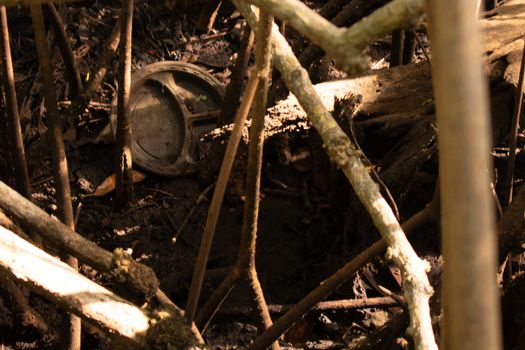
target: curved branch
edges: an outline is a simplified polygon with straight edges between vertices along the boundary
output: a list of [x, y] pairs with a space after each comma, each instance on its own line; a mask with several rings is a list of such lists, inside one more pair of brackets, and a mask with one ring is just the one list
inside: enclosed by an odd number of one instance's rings
[[248, 0], [246, 1], [271, 13], [291, 26], [300, 33], [322, 48], [327, 54], [335, 59], [341, 69], [349, 73], [365, 69], [369, 60], [361, 54], [367, 45], [397, 29], [411, 26], [424, 14], [424, 0], [395, 0], [377, 10], [370, 15], [348, 28], [340, 28], [316, 13], [299, 0]]

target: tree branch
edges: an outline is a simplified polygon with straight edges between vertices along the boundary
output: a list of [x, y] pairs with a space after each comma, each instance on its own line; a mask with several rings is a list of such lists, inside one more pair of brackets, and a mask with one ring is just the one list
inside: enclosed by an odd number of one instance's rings
[[424, 0], [395, 0], [377, 10], [370, 15], [348, 28], [340, 28], [316, 13], [299, 0], [246, 0], [249, 2], [271, 13], [291, 26], [300, 33], [322, 48], [329, 56], [333, 57], [340, 68], [350, 74], [367, 68], [368, 60], [361, 54], [367, 45], [393, 31], [397, 29], [411, 26], [424, 14]]
[[[396, 263], [402, 272], [404, 287], [404, 293], [409, 309], [412, 334], [417, 349], [437, 349], [432, 329], [428, 301], [433, 292], [426, 275], [428, 265], [419, 258], [408, 241], [402, 229], [388, 204], [382, 196], [376, 183], [372, 180], [360, 158], [361, 154], [352, 144], [344, 132], [326, 109], [315, 91], [306, 71], [302, 68], [287, 42], [279, 32], [278, 28], [274, 25], [272, 36], [274, 64], [281, 73], [288, 88], [295, 96], [308, 115], [309, 119], [320, 135], [324, 142], [327, 152], [331, 159], [344, 173], [352, 185], [359, 198], [370, 214], [376, 226], [388, 245], [387, 256]], [[237, 0], [233, 2], [254, 29], [257, 20], [257, 16], [246, 3]], [[274, 339], [272, 337], [264, 338], [264, 334], [254, 342], [251, 349], [262, 349], [268, 347]], [[271, 332], [275, 324], [264, 333]], [[404, 2], [396, 0], [395, 3]]]

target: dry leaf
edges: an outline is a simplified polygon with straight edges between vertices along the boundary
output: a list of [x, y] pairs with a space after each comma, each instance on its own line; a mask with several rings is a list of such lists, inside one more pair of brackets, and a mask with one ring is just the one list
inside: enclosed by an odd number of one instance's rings
[[[97, 196], [95, 197], [100, 197], [104, 196], [108, 194], [114, 190], [116, 185], [116, 178], [114, 173], [112, 175], [105, 179], [97, 188], [92, 194], [84, 195], [83, 198], [88, 197]], [[132, 170], [132, 183], [136, 183], [140, 182], [146, 178], [145, 174], [141, 172], [136, 170]]]

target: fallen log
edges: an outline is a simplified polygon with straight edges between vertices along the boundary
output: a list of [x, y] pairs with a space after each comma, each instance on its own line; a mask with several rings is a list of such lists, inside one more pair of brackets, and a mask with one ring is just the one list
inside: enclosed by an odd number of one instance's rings
[[93, 267], [101, 272], [109, 272], [113, 277], [126, 297], [131, 299], [140, 304], [154, 296], [158, 289], [159, 283], [152, 269], [144, 265], [136, 262], [128, 256], [120, 249], [112, 253], [100, 247], [96, 244], [86, 239], [59, 221], [55, 220], [46, 213], [5, 184], [0, 181], [0, 208], [8, 215], [18, 222], [26, 232], [39, 234], [47, 241], [59, 248], [63, 252], [76, 257], [81, 261]]
[[194, 347], [198, 341], [181, 315], [169, 308], [161, 310], [149, 312], [134, 305], [86, 278], [70, 267], [19, 237], [14, 233], [0, 226], [0, 267], [33, 290], [60, 306], [102, 329], [117, 340], [126, 344], [127, 348], [143, 348], [152, 344], [166, 348], [173, 346], [183, 349]]
[[[27, 231], [37, 233], [62, 251], [77, 257], [80, 261], [89, 265], [101, 272], [109, 273], [116, 283], [120, 293], [127, 298], [140, 304], [154, 296], [163, 304], [168, 305], [177, 310], [178, 315], [182, 315], [182, 310], [175, 306], [159, 288], [159, 283], [153, 269], [135, 261], [121, 249], [116, 249], [113, 253], [109, 252], [83, 237], [46, 213], [28, 200], [0, 181], [0, 208], [20, 224]], [[202, 343], [203, 339], [193, 323], [192, 330], [195, 337]]]

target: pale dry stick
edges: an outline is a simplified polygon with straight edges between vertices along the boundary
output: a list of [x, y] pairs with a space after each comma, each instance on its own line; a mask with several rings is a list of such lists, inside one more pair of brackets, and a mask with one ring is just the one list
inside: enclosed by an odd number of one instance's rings
[[[428, 264], [419, 258], [408, 241], [402, 229], [388, 204], [382, 196], [377, 185], [371, 178], [366, 168], [361, 161], [361, 153], [357, 151], [343, 131], [322, 103], [313, 86], [305, 69], [301, 67], [297, 59], [286, 41], [279, 32], [275, 25], [272, 34], [273, 50], [273, 62], [280, 71], [288, 88], [295, 96], [307, 114], [309, 119], [322, 138], [330, 159], [342, 170], [354, 189], [357, 195], [369, 213], [376, 227], [388, 245], [387, 257], [394, 262], [400, 269], [402, 274], [405, 298], [407, 302], [411, 320], [410, 331], [417, 349], [437, 349], [432, 328], [428, 301], [433, 292], [427, 277]], [[275, 327], [278, 321], [266, 331], [252, 345], [252, 349], [263, 349], [269, 346], [282, 332]], [[256, 23], [257, 17], [248, 4], [239, 0], [231, 0], [252, 26]], [[390, 4], [399, 2], [395, 1]]]
[[284, 21], [315, 44], [322, 48], [329, 56], [333, 57], [342, 70], [351, 73], [365, 69], [369, 61], [361, 54], [367, 45], [391, 32], [396, 29], [413, 26], [424, 13], [424, 0], [394, 0], [348, 28], [339, 28], [326, 19], [316, 13], [299, 0], [248, 0], [248, 2], [268, 11], [278, 18]]
[[[55, 86], [53, 79], [46, 34], [42, 5], [32, 5], [30, 8], [35, 36], [36, 45], [40, 68], [43, 94], [45, 98], [45, 104], [49, 121], [49, 138], [51, 153], [53, 161], [53, 174], [56, 190], [56, 198], [60, 220], [72, 230], [74, 230], [74, 217], [73, 212], [67, 160], [62, 130], [57, 101]], [[67, 334], [65, 338], [67, 349], [72, 350], [80, 349], [81, 345], [81, 320], [76, 316], [70, 315], [65, 325]], [[77, 259], [73, 256], [65, 256], [65, 259], [72, 268], [78, 269], [78, 264]]]
[[[83, 262], [102, 272], [124, 273], [119, 279], [126, 281], [127, 288], [131, 289], [133, 285], [141, 286], [142, 293], [146, 295], [153, 295], [159, 286], [152, 269], [131, 260], [121, 261], [120, 264], [124, 263], [128, 268], [118, 270], [118, 256], [100, 247], [93, 242], [86, 239], [61, 222], [53, 218], [38, 207], [5, 184], [0, 181], [0, 208], [23, 228], [27, 232], [33, 232], [42, 236], [46, 242], [54, 245], [62, 252], [76, 256]], [[132, 283], [134, 278], [138, 278], [136, 283]]]
[[196, 344], [198, 340], [186, 325], [182, 315], [169, 306], [153, 312], [146, 311], [119, 297], [110, 291], [93, 282], [57, 259], [32, 245], [5, 228], [0, 227], [0, 269], [8, 272], [36, 292], [69, 311], [75, 313], [103, 330], [108, 334], [126, 341], [120, 348], [151, 348], [147, 345], [155, 345], [161, 348], [169, 348], [174, 346], [181, 349], [185, 349]]
[[442, 278], [442, 301], [444, 317], [441, 327], [441, 348], [449, 350], [469, 350], [486, 349], [497, 350], [502, 348], [500, 306], [500, 294], [496, 280], [497, 268], [497, 254], [495, 212], [489, 186], [491, 178], [489, 169], [493, 169], [490, 154], [492, 142], [490, 124], [488, 82], [484, 73], [484, 64], [482, 58], [481, 31], [476, 17], [471, 15], [477, 11], [474, 1], [430, 0], [428, 6], [432, 55], [432, 80], [436, 107], [439, 153], [439, 172], [442, 209], [441, 224], [441, 234], [443, 254], [446, 270]]
[[514, 109], [511, 127], [509, 134], [509, 157], [507, 165], [507, 169], [505, 185], [504, 202], [505, 207], [508, 207], [512, 200], [515, 163], [517, 143], [517, 137], [519, 126], [519, 121], [521, 114], [522, 107], [525, 70], [525, 36], [524, 39], [524, 46], [522, 56], [519, 78], [516, 88]]
[[234, 126], [227, 145], [224, 157], [208, 212], [199, 252], [192, 279], [185, 312], [187, 318], [191, 323], [194, 320], [207, 263], [214, 235], [220, 212], [220, 210], [238, 146], [242, 133], [259, 80], [258, 74], [253, 74], [250, 77], [239, 108], [234, 121]]
[[[158, 287], [159, 283], [152, 269], [133, 260], [129, 257], [118, 254], [107, 251], [77, 233], [61, 222], [53, 218], [38, 207], [5, 184], [0, 181], [0, 209], [15, 220], [24, 230], [38, 234], [45, 239], [47, 243], [53, 244], [61, 251], [75, 256], [84, 263], [88, 264], [100, 272], [107, 273], [114, 277], [116, 281], [125, 281], [126, 291], [143, 295], [147, 300], [154, 295], [162, 304], [175, 305]], [[0, 224], [8, 228], [23, 237], [28, 236], [7, 217], [0, 215]], [[202, 338], [196, 328], [192, 325], [192, 331], [195, 337], [203, 342]], [[179, 309], [179, 314], [183, 315], [182, 310]], [[125, 270], [118, 267], [126, 266]]]

